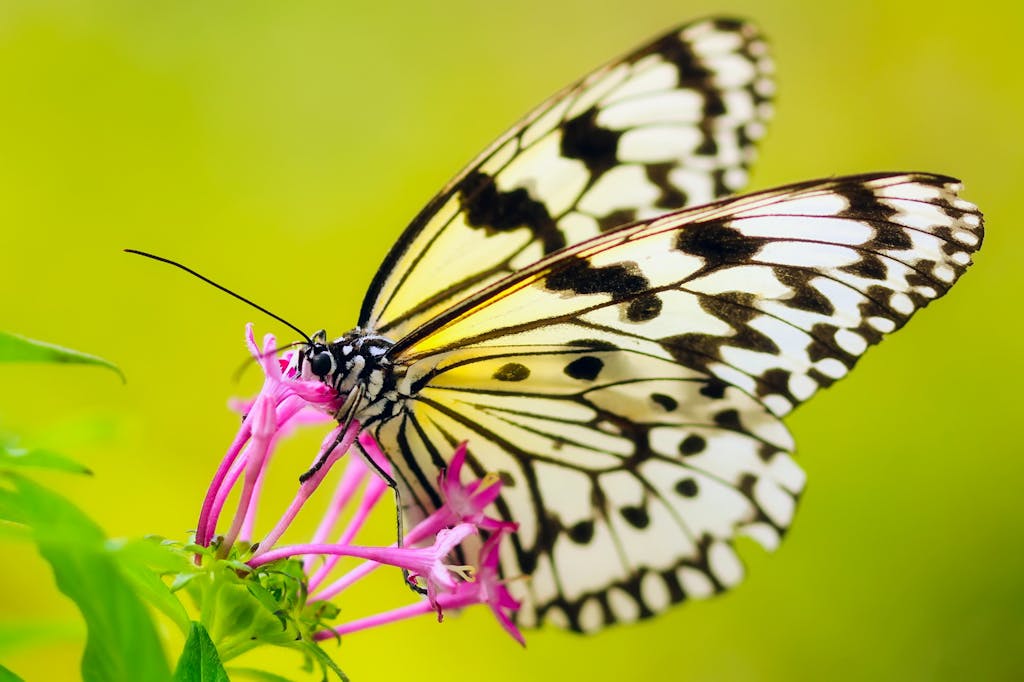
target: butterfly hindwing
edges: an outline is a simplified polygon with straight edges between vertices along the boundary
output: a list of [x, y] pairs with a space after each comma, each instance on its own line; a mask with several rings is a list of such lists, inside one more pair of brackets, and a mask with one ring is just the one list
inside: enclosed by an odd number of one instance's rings
[[710, 19], [686, 25], [611, 63], [560, 92], [534, 110], [470, 164], [414, 220], [390, 252], [364, 300], [360, 325], [397, 339], [462, 298], [552, 252], [631, 221], [698, 204], [735, 192], [746, 183], [746, 170], [769, 115], [773, 85], [766, 45], [751, 25], [734, 20]]
[[[468, 439], [470, 465], [479, 473], [497, 472], [504, 483], [495, 513], [519, 523], [519, 530], [503, 550], [502, 565], [505, 576], [531, 576], [508, 584], [523, 604], [517, 619], [525, 626], [547, 621], [583, 631], [651, 615], [684, 598], [708, 596], [738, 582], [743, 569], [730, 544], [733, 537], [744, 533], [773, 550], [791, 519], [804, 476], [788, 455], [793, 445], [784, 426], [751, 396], [671, 361], [607, 347], [575, 348], [497, 347], [452, 352], [435, 368], [436, 375], [404, 416], [380, 426], [375, 436], [394, 452], [445, 452], [456, 438]], [[434, 464], [398, 459], [396, 467], [406, 505], [430, 507], [429, 492], [416, 483]]]
[[730, 542], [743, 533], [772, 549], [788, 525], [804, 478], [789, 456], [793, 444], [778, 418], [846, 373], [865, 350], [951, 286], [968, 265], [982, 238], [981, 216], [973, 205], [957, 197], [959, 183], [948, 177], [920, 174], [854, 176], [809, 182], [725, 200], [624, 227], [555, 253], [472, 295], [397, 342], [392, 351], [416, 390], [394, 418], [376, 426], [376, 435], [395, 462], [403, 503], [418, 516], [438, 504], [433, 484], [453, 443], [466, 439], [477, 473], [497, 472], [507, 481], [494, 512], [522, 524], [514, 543], [501, 557], [505, 576], [530, 575], [517, 589], [524, 623], [546, 620], [583, 630], [651, 615], [689, 596], [705, 596], [734, 584], [743, 573]]

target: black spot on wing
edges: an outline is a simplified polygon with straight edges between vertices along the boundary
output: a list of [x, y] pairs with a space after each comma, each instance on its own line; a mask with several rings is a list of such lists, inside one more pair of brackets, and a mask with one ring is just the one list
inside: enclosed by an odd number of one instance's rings
[[874, 238], [871, 242], [871, 247], [882, 250], [908, 250], [913, 248], [913, 242], [905, 229], [896, 225], [891, 224], [875, 225], [875, 234]]
[[621, 508], [620, 512], [623, 518], [633, 527], [639, 529], [645, 529], [650, 523], [650, 518], [646, 509], [639, 506], [629, 506]]
[[729, 263], [746, 262], [753, 259], [767, 239], [748, 237], [738, 230], [715, 222], [708, 223], [695, 223], [687, 226], [680, 231], [676, 241], [675, 248], [685, 253], [705, 259], [708, 269]]
[[864, 278], [882, 281], [887, 280], [888, 269], [880, 257], [873, 254], [863, 253], [856, 262], [851, 264], [839, 267], [839, 270]]
[[698, 435], [694, 434], [685, 438], [680, 444], [678, 449], [681, 455], [686, 456], [696, 455], [705, 450], [707, 444], [706, 439]]
[[568, 292], [579, 295], [605, 293], [611, 295], [615, 301], [643, 292], [649, 287], [648, 281], [636, 264], [628, 261], [596, 268], [584, 259], [577, 257], [565, 258], [565, 265], [550, 273], [545, 280], [545, 287], [550, 290]]
[[672, 412], [678, 408], [678, 401], [667, 395], [659, 393], [654, 393], [650, 396], [652, 401], [661, 407], [667, 412]]
[[666, 211], [678, 209], [687, 205], [688, 199], [687, 195], [670, 181], [670, 172], [678, 166], [671, 163], [649, 164], [645, 172], [647, 179], [659, 189], [660, 194], [653, 205]]
[[532, 198], [525, 188], [503, 191], [498, 189], [492, 176], [474, 169], [459, 184], [457, 188], [460, 206], [465, 215], [467, 224], [471, 227], [482, 229], [490, 233], [506, 232], [526, 227], [543, 246], [545, 252], [551, 252], [566, 246], [566, 241], [544, 204]]
[[713, 83], [713, 74], [702, 62], [693, 50], [691, 45], [685, 42], [676, 32], [663, 37], [651, 45], [644, 53], [657, 53], [676, 68], [678, 75], [678, 82], [680, 86], [698, 89], [702, 93], [718, 91]]
[[674, 487], [675, 491], [682, 497], [691, 498], [695, 497], [699, 493], [697, 482], [691, 478], [679, 480]]
[[512, 382], [516, 382], [524, 380], [529, 377], [530, 371], [528, 367], [519, 363], [511, 362], [503, 365], [493, 374], [493, 378], [499, 381]]
[[608, 350], [614, 351], [620, 349], [615, 344], [603, 339], [577, 339], [566, 342], [566, 345], [595, 351]]
[[700, 394], [706, 397], [714, 399], [720, 399], [724, 397], [726, 389], [728, 385], [722, 380], [715, 378], [709, 378], [699, 390]]
[[861, 221], [866, 220], [884, 222], [888, 222], [899, 212], [894, 209], [880, 202], [874, 190], [862, 183], [852, 183], [836, 187], [835, 191], [846, 199], [850, 206], [837, 214], [838, 217]]
[[577, 523], [567, 529], [567, 534], [572, 541], [578, 544], [587, 544], [593, 539], [595, 527], [593, 520], [585, 520]]
[[658, 340], [659, 344], [670, 353], [675, 361], [684, 366], [700, 371], [708, 372], [708, 364], [721, 361], [723, 346], [730, 346], [767, 354], [778, 355], [782, 351], [771, 338], [750, 326], [739, 324], [732, 336], [720, 336], [697, 333], [684, 334], [666, 337]]
[[620, 227], [633, 222], [636, 220], [636, 211], [633, 209], [619, 209], [601, 217], [597, 218], [598, 225], [600, 232], [606, 232]]
[[596, 379], [604, 365], [603, 361], [594, 356], [583, 356], [571, 362], [564, 369], [565, 374], [575, 379], [588, 381], [592, 381]]
[[736, 409], [727, 409], [715, 415], [714, 420], [717, 425], [734, 431], [744, 431], [743, 427], [740, 420], [739, 413]]
[[812, 284], [811, 280], [821, 275], [815, 272], [783, 267], [774, 267], [773, 272], [774, 276], [783, 284], [791, 289], [792, 295], [780, 301], [789, 308], [819, 313], [825, 316], [834, 315], [835, 309], [831, 301]]
[[595, 106], [563, 124], [562, 130], [561, 153], [564, 157], [580, 160], [591, 173], [592, 181], [611, 168], [618, 164], [616, 153], [621, 132], [603, 128], [597, 124], [596, 119], [599, 112]]
[[636, 298], [629, 303], [626, 309], [626, 318], [632, 322], [642, 322], [651, 320], [657, 318], [661, 312], [662, 308], [662, 302], [660, 298], [653, 294], [647, 294]]

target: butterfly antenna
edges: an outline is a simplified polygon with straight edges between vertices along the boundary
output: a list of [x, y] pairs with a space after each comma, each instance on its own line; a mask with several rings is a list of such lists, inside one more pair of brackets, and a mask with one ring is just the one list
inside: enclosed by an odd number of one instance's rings
[[299, 334], [308, 344], [312, 344], [312, 340], [305, 332], [286, 320], [252, 301], [206, 277], [186, 266], [175, 261], [135, 249], [123, 249], [127, 253], [134, 254], [174, 266], [188, 273], [271, 317]]

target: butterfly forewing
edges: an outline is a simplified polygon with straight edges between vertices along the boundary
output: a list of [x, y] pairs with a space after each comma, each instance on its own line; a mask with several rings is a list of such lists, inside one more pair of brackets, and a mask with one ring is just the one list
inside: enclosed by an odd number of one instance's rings
[[525, 626], [545, 622], [585, 631], [650, 616], [683, 599], [708, 596], [738, 583], [744, 571], [731, 543], [742, 534], [773, 550], [790, 524], [804, 481], [781, 416], [846, 374], [864, 351], [948, 289], [964, 271], [982, 241], [982, 218], [951, 178], [922, 174], [881, 174], [819, 180], [729, 199], [741, 186], [770, 112], [772, 64], [755, 28], [736, 20], [708, 19], [674, 30], [555, 94], [489, 147], [428, 204], [396, 243], [369, 289], [354, 336], [377, 333], [394, 341], [373, 381], [364, 380], [365, 410], [355, 417], [374, 434], [390, 460], [407, 525], [442, 505], [437, 479], [455, 445], [468, 440], [468, 465], [477, 476], [496, 472], [504, 483], [490, 513], [520, 525], [501, 550], [501, 570], [522, 606], [517, 618]]
[[626, 226], [557, 252], [472, 295], [397, 342], [394, 355], [415, 390], [396, 417], [374, 427], [382, 446], [393, 456], [404, 506], [416, 517], [438, 505], [434, 481], [454, 443], [466, 439], [476, 472], [498, 472], [506, 483], [494, 512], [520, 523], [520, 531], [501, 558], [506, 577], [529, 575], [530, 580], [510, 583], [523, 602], [523, 623], [547, 620], [583, 631], [651, 615], [675, 602], [720, 591], [739, 580], [743, 571], [730, 542], [742, 533], [773, 549], [791, 520], [804, 477], [789, 456], [793, 445], [779, 418], [819, 389], [844, 376], [865, 350], [955, 283], [982, 239], [981, 216], [973, 205], [957, 197], [959, 183], [942, 175], [904, 174], [857, 176], [809, 182], [718, 202]]
[[752, 26], [736, 20], [710, 19], [684, 26], [609, 64], [562, 91], [534, 110], [473, 162], [420, 213], [392, 249], [364, 301], [360, 325], [398, 339], [460, 299], [554, 251], [632, 221], [699, 204], [734, 192], [746, 184], [747, 168], [768, 116], [773, 85], [766, 45]]

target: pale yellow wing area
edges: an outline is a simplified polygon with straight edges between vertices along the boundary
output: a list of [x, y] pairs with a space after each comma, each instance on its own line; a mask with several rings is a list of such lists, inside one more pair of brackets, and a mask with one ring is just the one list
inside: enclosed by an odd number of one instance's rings
[[708, 19], [681, 27], [612, 62], [551, 97], [500, 138], [465, 169], [414, 220], [387, 256], [363, 303], [359, 326], [398, 339], [462, 298], [560, 248], [583, 241], [612, 228], [733, 193], [746, 184], [747, 169], [770, 112], [771, 65], [765, 44], [751, 25], [736, 20]]

